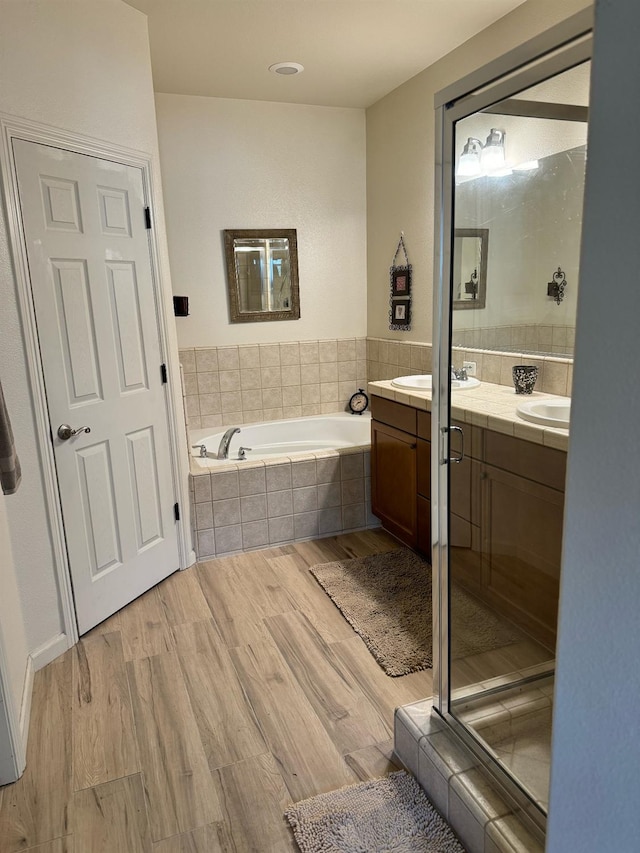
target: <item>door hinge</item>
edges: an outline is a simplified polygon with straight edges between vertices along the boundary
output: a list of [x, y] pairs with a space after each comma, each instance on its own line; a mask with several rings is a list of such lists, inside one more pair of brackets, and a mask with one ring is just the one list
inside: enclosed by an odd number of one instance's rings
[[145, 221], [145, 225], [146, 229], [150, 229], [152, 228], [151, 217], [151, 212], [150, 207], [146, 206], [144, 209]]
[[168, 380], [167, 368], [165, 363], [164, 363], [160, 366], [161, 376], [161, 380], [163, 384], [167, 384]]
[[180, 511], [179, 504], [177, 501], [174, 505], [174, 516], [176, 521], [180, 521]]

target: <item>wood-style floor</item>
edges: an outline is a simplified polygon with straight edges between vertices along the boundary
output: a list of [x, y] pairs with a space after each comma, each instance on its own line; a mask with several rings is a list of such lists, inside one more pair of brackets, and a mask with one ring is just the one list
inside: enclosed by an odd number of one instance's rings
[[431, 695], [431, 671], [393, 679], [385, 675], [307, 569], [315, 563], [379, 552], [398, 546], [382, 531], [368, 531], [213, 560], [173, 576], [86, 635], [75, 647], [35, 675], [27, 768], [20, 781], [0, 789], [0, 853], [203, 853], [252, 851], [280, 853], [297, 849], [281, 813], [288, 803], [384, 773], [391, 771], [393, 708]]

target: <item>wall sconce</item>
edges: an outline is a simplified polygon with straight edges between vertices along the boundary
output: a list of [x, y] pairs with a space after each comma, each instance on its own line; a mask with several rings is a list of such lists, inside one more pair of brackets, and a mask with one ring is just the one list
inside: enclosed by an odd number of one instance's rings
[[557, 270], [553, 275], [553, 281], [549, 282], [547, 286], [547, 295], [555, 299], [557, 306], [564, 300], [564, 295], [567, 284], [565, 274], [559, 266]]
[[484, 145], [479, 138], [469, 137], [459, 158], [456, 173], [456, 177], [475, 177], [485, 174], [511, 174], [511, 169], [507, 167], [505, 156], [505, 131], [492, 127]]
[[470, 294], [472, 297], [472, 299], [476, 299], [478, 294], [478, 272], [476, 267], [470, 276], [470, 280], [465, 283], [465, 294]]

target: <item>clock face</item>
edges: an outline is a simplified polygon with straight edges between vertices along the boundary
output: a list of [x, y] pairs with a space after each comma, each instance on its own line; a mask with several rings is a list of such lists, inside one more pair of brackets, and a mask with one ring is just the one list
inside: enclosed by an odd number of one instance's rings
[[358, 389], [360, 390], [351, 396], [349, 403], [350, 410], [354, 413], [361, 414], [367, 409], [369, 402], [368, 397], [362, 389]]

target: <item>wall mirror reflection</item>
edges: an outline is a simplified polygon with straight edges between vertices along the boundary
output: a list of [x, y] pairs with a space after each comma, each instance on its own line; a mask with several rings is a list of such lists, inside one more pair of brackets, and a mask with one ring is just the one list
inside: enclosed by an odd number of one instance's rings
[[486, 304], [487, 266], [489, 229], [457, 228], [454, 234], [453, 257], [453, 309], [483, 309]]
[[249, 229], [239, 230], [224, 230], [224, 239], [230, 314], [230, 323], [299, 319], [300, 313], [296, 229], [271, 230]]
[[[457, 159], [455, 181], [455, 238], [462, 228], [491, 228], [488, 262], [491, 277], [484, 306], [476, 312], [456, 311], [453, 316], [453, 342], [455, 346], [541, 355], [572, 357], [574, 346], [588, 118], [589, 63], [582, 64], [456, 122]], [[561, 304], [547, 294], [547, 287], [560, 266], [568, 281]], [[461, 307], [456, 289], [458, 282], [454, 276], [454, 308]]]

